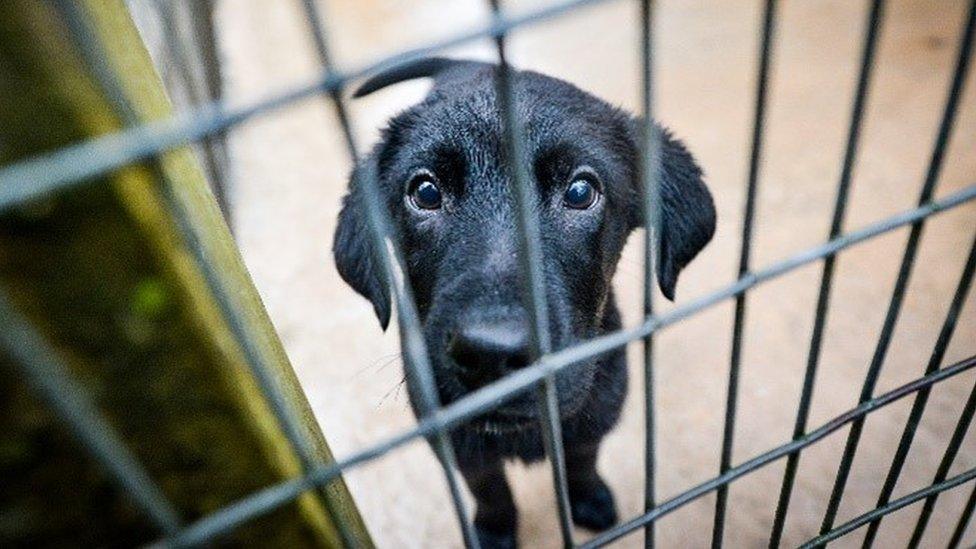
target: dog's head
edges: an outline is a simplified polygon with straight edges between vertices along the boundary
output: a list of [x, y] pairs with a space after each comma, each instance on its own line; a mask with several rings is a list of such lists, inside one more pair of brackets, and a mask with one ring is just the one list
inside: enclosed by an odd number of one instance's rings
[[[364, 197], [355, 182], [360, 177], [373, 177], [379, 184], [381, 204], [387, 209], [400, 240], [442, 400], [451, 401], [532, 362], [525, 286], [519, 259], [520, 241], [518, 217], [497, 100], [494, 65], [431, 57], [374, 76], [356, 92], [357, 97], [410, 78], [434, 77], [434, 86], [422, 102], [392, 118], [379, 143], [358, 165], [340, 215], [333, 250], [340, 275], [358, 292], [371, 301], [382, 326], [387, 327], [391, 310], [389, 287], [377, 266], [368, 232]], [[512, 72], [517, 116], [522, 126], [526, 163], [538, 200], [532, 207], [540, 228], [551, 347], [562, 348], [602, 332], [611, 281], [628, 234], [643, 223], [641, 185], [637, 172], [639, 120], [564, 81], [527, 71]], [[663, 295], [673, 298], [679, 272], [713, 236], [715, 209], [697, 165], [682, 144], [661, 129], [660, 207], [662, 223], [657, 275]], [[572, 414], [587, 398], [596, 371], [594, 364], [583, 364], [556, 379], [562, 414]], [[511, 402], [495, 414], [493, 425], [516, 425], [531, 420], [535, 409], [530, 396]]]

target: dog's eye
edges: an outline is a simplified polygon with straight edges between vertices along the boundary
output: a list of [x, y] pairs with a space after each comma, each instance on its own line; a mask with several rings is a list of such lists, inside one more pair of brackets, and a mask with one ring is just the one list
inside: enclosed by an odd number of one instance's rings
[[424, 173], [416, 176], [411, 182], [409, 188], [409, 196], [413, 205], [419, 209], [432, 210], [440, 208], [442, 203], [442, 194], [434, 178], [431, 174]]
[[564, 194], [564, 202], [565, 206], [575, 209], [587, 209], [593, 205], [598, 197], [598, 191], [593, 182], [587, 177], [576, 177], [569, 185]]

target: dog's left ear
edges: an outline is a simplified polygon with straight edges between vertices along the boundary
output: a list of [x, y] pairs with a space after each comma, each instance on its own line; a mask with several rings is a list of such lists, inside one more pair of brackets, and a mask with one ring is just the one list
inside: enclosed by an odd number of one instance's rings
[[[657, 271], [659, 285], [662, 292], [669, 300], [673, 300], [679, 273], [711, 239], [715, 230], [716, 214], [712, 197], [703, 180], [702, 172], [687, 148], [666, 129], [655, 126], [662, 152], [659, 171], [661, 227]], [[638, 194], [636, 202], [640, 223], [643, 224], [643, 198]], [[643, 184], [638, 180], [638, 193], [643, 193]], [[638, 121], [631, 126], [637, 136]]]
[[333, 243], [333, 253], [337, 268], [341, 276], [353, 289], [371, 302], [383, 330], [387, 328], [390, 320], [391, 306], [390, 290], [381, 266], [377, 264], [377, 257], [367, 219], [367, 213], [360, 181], [365, 177], [376, 177], [375, 160], [372, 154], [361, 160], [354, 170], [349, 181], [349, 191], [344, 199]]

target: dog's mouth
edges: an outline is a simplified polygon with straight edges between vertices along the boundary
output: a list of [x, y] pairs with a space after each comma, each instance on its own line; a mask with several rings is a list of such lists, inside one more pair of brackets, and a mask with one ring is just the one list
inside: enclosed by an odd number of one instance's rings
[[[499, 435], [517, 432], [538, 427], [539, 423], [539, 410], [535, 395], [530, 392], [505, 401], [497, 408], [491, 409], [470, 419], [465, 422], [465, 428], [482, 434]], [[445, 400], [449, 402], [463, 398], [471, 393], [470, 391], [459, 391]]]
[[[530, 390], [525, 394], [519, 396], [500, 407], [475, 418], [468, 422], [469, 427], [480, 433], [492, 435], [497, 435], [541, 428], [540, 405], [539, 399], [543, 396], [538, 392]], [[560, 419], [564, 420], [575, 416], [587, 399], [583, 396], [588, 393], [591, 387], [591, 380], [585, 384], [574, 388], [573, 395], [560, 395], [567, 398], [561, 398], [559, 403]]]
[[[521, 368], [512, 368], [513, 361], [497, 363], [491, 360], [491, 347], [474, 361], [464, 354], [450, 351], [450, 344], [448, 340], [440, 343], [445, 347], [435, 355], [436, 375], [440, 399], [443, 405], [448, 405], [483, 390], [507, 376], [514, 375]], [[542, 418], [539, 399], [543, 397], [537, 386], [523, 388], [518, 395], [504, 398], [498, 407], [476, 416], [465, 422], [466, 428], [482, 434], [497, 435], [541, 428]], [[558, 421], [572, 419], [588, 401], [594, 378], [594, 362], [586, 361], [572, 365], [556, 375], [556, 386], [558, 406]]]
[[527, 428], [531, 427], [537, 421], [528, 419], [515, 421], [509, 420], [498, 420], [486, 418], [475, 420], [472, 424], [473, 429], [481, 434], [494, 435], [500, 435], [524, 431]]
[[518, 411], [506, 409], [495, 410], [474, 419], [468, 425], [481, 434], [498, 435], [522, 431], [533, 426], [538, 425], [538, 420], [536, 415], [527, 413], [523, 411]]

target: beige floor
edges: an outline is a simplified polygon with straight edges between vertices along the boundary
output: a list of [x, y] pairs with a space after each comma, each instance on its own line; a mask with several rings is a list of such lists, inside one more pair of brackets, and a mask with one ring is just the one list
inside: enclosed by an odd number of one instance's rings
[[[242, 126], [230, 138], [237, 171], [231, 197], [242, 251], [332, 446], [341, 456], [413, 423], [403, 390], [395, 330], [382, 334], [367, 304], [340, 281], [328, 252], [348, 164], [328, 103], [315, 99]], [[754, 258], [758, 268], [821, 241], [826, 235], [850, 108], [866, 2], [846, 0], [783, 1], [776, 47], [765, 160], [760, 183]], [[703, 165], [720, 214], [716, 239], [682, 276], [679, 303], [733, 281], [739, 246], [759, 17], [759, 0], [664, 0], [659, 9], [660, 118], [686, 140]], [[966, 1], [960, 0], [902, 0], [889, 2], [846, 225], [852, 229], [910, 207], [915, 201], [934, 137]], [[716, 475], [730, 343], [731, 303], [725, 303], [665, 331], [659, 338], [658, 402], [659, 486], [664, 497]], [[789, 438], [810, 334], [819, 268], [812, 265], [750, 293], [735, 459], [738, 463]], [[899, 231], [846, 252], [839, 263], [811, 423], [815, 426], [853, 406], [878, 334], [907, 232]], [[512, 42], [515, 63], [562, 77], [617, 104], [632, 108], [638, 105], [636, 2], [617, 0], [520, 32]], [[383, 547], [457, 547], [461, 543], [438, 468], [427, 446], [417, 443], [349, 473], [346, 477], [378, 544]], [[235, 0], [220, 4], [219, 19], [229, 95], [242, 101], [309, 79], [317, 68], [296, 1]], [[927, 227], [905, 305], [878, 388], [882, 392], [916, 377], [925, 365], [975, 230], [976, 207], [970, 206], [937, 217]], [[337, 60], [348, 68], [479, 25], [487, 12], [479, 0], [334, 0], [326, 5]], [[843, 521], [872, 507], [910, 404], [906, 400], [870, 417], [840, 514]], [[600, 462], [626, 518], [639, 512], [642, 499], [642, 388], [635, 381], [620, 426], [608, 437]], [[928, 484], [975, 375], [969, 374], [936, 387], [896, 496]], [[790, 547], [816, 534], [846, 432], [840, 432], [804, 453], [784, 543]], [[780, 461], [732, 485], [726, 542], [732, 547], [764, 547], [782, 472]], [[548, 467], [513, 470], [524, 547], [559, 546]], [[976, 75], [973, 71], [937, 193], [943, 196], [976, 180]], [[708, 496], [661, 520], [657, 533], [661, 547], [705, 547], [709, 541], [714, 496]], [[352, 114], [362, 144], [372, 143], [383, 120], [421, 96], [425, 85], [415, 82], [353, 104]], [[629, 325], [637, 322], [640, 280], [639, 236], [633, 238], [616, 281]], [[943, 546], [968, 487], [942, 496], [925, 542]], [[955, 361], [976, 352], [976, 298], [970, 296], [946, 361]], [[878, 547], [902, 545], [918, 511], [915, 505], [885, 520]], [[976, 466], [976, 440], [969, 436], [952, 471]], [[490, 58], [490, 44], [480, 41], [450, 54]], [[632, 379], [639, 380], [638, 346], [631, 347]], [[620, 546], [639, 547], [642, 533], [621, 540]], [[510, 1], [518, 12], [544, 2]], [[860, 531], [836, 546], [858, 545]]]

